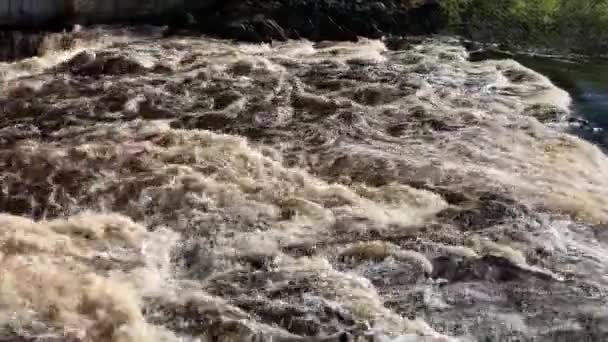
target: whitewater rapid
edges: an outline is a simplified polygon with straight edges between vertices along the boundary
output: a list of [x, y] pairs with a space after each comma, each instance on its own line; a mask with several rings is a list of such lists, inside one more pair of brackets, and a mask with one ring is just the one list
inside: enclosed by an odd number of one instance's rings
[[261, 45], [235, 43], [207, 38], [133, 34], [125, 30], [99, 28], [81, 30], [68, 51], [49, 50], [44, 56], [0, 65], [0, 250], [0, 337], [48, 337], [57, 341], [361, 341], [467, 341], [490, 337], [540, 341], [571, 340], [607, 336], [608, 243], [608, 157], [595, 146], [565, 132], [571, 97], [545, 77], [510, 60], [471, 62], [459, 40], [447, 37], [410, 39], [391, 44], [365, 39], [351, 43], [293, 41]]

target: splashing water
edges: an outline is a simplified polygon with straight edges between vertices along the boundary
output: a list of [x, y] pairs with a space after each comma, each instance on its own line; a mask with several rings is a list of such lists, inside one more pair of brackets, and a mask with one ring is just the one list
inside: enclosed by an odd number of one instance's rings
[[558, 129], [569, 113], [570, 97], [544, 77], [511, 60], [468, 62], [466, 50], [453, 38], [434, 38], [405, 42], [402, 48], [389, 50], [381, 41], [363, 39], [355, 43], [316, 43], [293, 41], [269, 45], [236, 44], [205, 38], [177, 37], [146, 39], [98, 27], [105, 37], [71, 50], [0, 66], [0, 210], [5, 213], [0, 218], [0, 336], [47, 336], [88, 341], [358, 341], [437, 341], [503, 338], [576, 339], [606, 336], [606, 242], [608, 158], [596, 147]]

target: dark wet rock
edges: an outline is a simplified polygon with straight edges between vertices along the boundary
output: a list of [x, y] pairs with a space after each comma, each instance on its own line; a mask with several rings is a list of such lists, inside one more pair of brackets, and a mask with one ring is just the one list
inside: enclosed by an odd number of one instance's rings
[[[459, 206], [451, 207], [439, 213], [438, 216], [441, 220], [456, 225], [464, 230], [477, 230], [487, 228], [496, 225], [515, 220], [524, 214], [530, 212], [527, 208], [514, 200], [503, 195], [491, 193], [482, 193], [475, 199], [460, 203]], [[452, 199], [458, 202], [465, 199], [459, 197]]]
[[436, 187], [432, 187], [427, 189], [436, 193], [440, 194], [447, 203], [453, 205], [457, 205], [461, 203], [465, 202], [471, 198], [464, 193], [465, 192], [452, 190], [446, 188]]
[[214, 97], [213, 109], [218, 110], [222, 110], [226, 108], [244, 96], [240, 93], [233, 90], [228, 90], [221, 93]]
[[[308, 308], [304, 305], [295, 305], [275, 306], [268, 302], [262, 301], [250, 300], [252, 301], [239, 303], [239, 307], [244, 310], [250, 312], [255, 312], [256, 316], [260, 317], [262, 321], [268, 324], [275, 324], [285, 328], [288, 331], [294, 334], [302, 336], [311, 336], [328, 335], [326, 324], [333, 321], [343, 326], [351, 326], [355, 324], [355, 320], [346, 313], [329, 306], [319, 309]], [[335, 332], [329, 332], [330, 335]]]
[[392, 136], [394, 137], [398, 137], [406, 133], [408, 130], [409, 125], [405, 123], [398, 123], [400, 124], [395, 124], [388, 127], [387, 129], [387, 133]]
[[102, 52], [97, 54], [88, 51], [84, 51], [77, 54], [67, 61], [61, 64], [57, 67], [57, 71], [66, 71], [72, 74], [80, 76], [120, 75], [127, 74], [137, 74], [148, 70], [138, 62], [125, 56]]
[[247, 329], [245, 325], [238, 325], [237, 321], [249, 318], [247, 314], [233, 307], [215, 305], [193, 298], [179, 301], [173, 302], [169, 301], [153, 300], [148, 301], [147, 306], [144, 311], [149, 321], [166, 326], [179, 333], [186, 333], [194, 335], [205, 334], [208, 336], [229, 336]]
[[26, 34], [18, 32], [0, 32], [0, 61], [11, 61], [34, 56], [38, 55], [38, 51], [44, 36], [37, 34]]
[[93, 60], [87, 63], [83, 64], [72, 63], [68, 62], [68, 64], [72, 73], [78, 75], [94, 76], [99, 75], [114, 75], [135, 74], [140, 73], [146, 70], [141, 64], [136, 61], [124, 56], [118, 56], [99, 54]]
[[503, 71], [503, 75], [512, 82], [518, 84], [516, 83], [521, 83], [534, 81], [534, 80], [538, 77], [526, 70], [514, 69], [510, 69]]
[[440, 256], [432, 260], [433, 267], [433, 271], [431, 275], [432, 278], [449, 278], [453, 277], [456, 272], [462, 267], [462, 263], [464, 262], [464, 258], [451, 256]]
[[308, 257], [316, 255], [320, 252], [319, 251], [317, 244], [304, 243], [306, 244], [300, 244], [292, 246], [285, 247], [283, 251], [287, 254], [296, 257]]
[[[344, 332], [360, 333], [366, 329], [359, 324], [358, 319], [345, 307], [333, 305], [331, 299], [322, 294], [323, 280], [314, 275], [308, 276], [295, 276], [280, 271], [264, 271], [258, 270], [249, 272], [231, 272], [210, 280], [205, 290], [212, 294], [231, 299], [231, 304], [256, 318], [265, 324], [278, 326], [295, 335], [316, 337], [333, 336], [329, 340]], [[269, 287], [270, 282], [273, 286]]]
[[336, 118], [342, 123], [346, 125], [356, 125], [365, 123], [365, 114], [360, 112], [346, 111], [342, 111], [344, 112], [338, 113]]
[[166, 119], [174, 117], [178, 114], [173, 110], [169, 110], [171, 109], [165, 108], [159, 102], [161, 101], [154, 101], [146, 100], [139, 104], [138, 111], [142, 118], [154, 120], [155, 119]]
[[258, 15], [253, 18], [245, 20], [239, 20], [231, 22], [226, 25], [224, 34], [230, 37], [238, 40], [258, 42], [262, 41], [285, 40], [288, 38], [283, 28], [273, 19], [267, 18], [262, 15]]
[[0, 32], [0, 62], [5, 61], [12, 61], [31, 57], [38, 56], [49, 50], [66, 50], [73, 46], [73, 38], [69, 34], [46, 32], [33, 31], [29, 32], [25, 31], [15, 31], [5, 30]]
[[440, 132], [443, 131], [448, 132], [452, 132], [457, 130], [462, 127], [452, 125], [444, 121], [436, 119], [430, 119], [422, 121], [422, 125], [429, 128], [434, 131]]
[[247, 255], [238, 259], [241, 264], [249, 265], [252, 269], [259, 270], [265, 270], [273, 265], [273, 256], [264, 255], [258, 254], [254, 254], [250, 255]]
[[592, 128], [591, 125], [588, 120], [583, 119], [581, 118], [573, 117], [569, 117], [567, 120], [568, 123], [573, 126], [578, 127], [582, 129], [588, 129]]
[[96, 57], [94, 53], [90, 51], [83, 51], [77, 54], [64, 64], [64, 67], [71, 68], [76, 68], [81, 67], [90, 63], [94, 62]]
[[223, 37], [257, 42], [273, 40], [284, 40], [288, 38], [306, 38], [314, 40], [353, 40], [359, 36], [376, 37], [391, 34], [405, 35], [412, 34], [433, 33], [444, 27], [447, 22], [436, 1], [429, 0], [419, 1], [389, 0], [370, 1], [322, 0], [278, 0], [266, 1], [216, 0], [203, 2], [204, 4], [187, 5], [186, 11], [176, 12], [169, 24], [175, 27], [186, 27], [196, 29]]
[[129, 99], [128, 94], [122, 89], [116, 88], [108, 89], [101, 97], [96, 107], [97, 113], [102, 113], [107, 111], [112, 112], [117, 112], [122, 110]]
[[[14, 28], [47, 26], [55, 30], [61, 26], [68, 27], [75, 22], [90, 24], [117, 23], [129, 23], [166, 24], [170, 27], [163, 32], [164, 36], [183, 33], [183, 29], [200, 31], [225, 38], [256, 42], [304, 38], [315, 40], [354, 40], [361, 36], [377, 38], [392, 34], [401, 35], [435, 33], [447, 26], [447, 18], [436, 0], [410, 1], [396, 0], [361, 1], [333, 0], [273, 0], [269, 1], [237, 0], [210, 0], [208, 1], [186, 1], [182, 8], [151, 13], [123, 13], [114, 8], [117, 12], [110, 15], [99, 15], [93, 16], [72, 11], [64, 12], [58, 26], [54, 21], [32, 23], [28, 22], [19, 23]], [[4, 54], [11, 58], [21, 55], [31, 55], [35, 53], [40, 39], [36, 37], [31, 39], [10, 41], [7, 46], [16, 46]]]
[[232, 118], [222, 113], [209, 113], [202, 115], [193, 117], [181, 118], [170, 125], [175, 128], [179, 128], [186, 127], [190, 129], [195, 128], [201, 129], [216, 130], [220, 130], [220, 131], [225, 129], [234, 122], [234, 118]]
[[353, 99], [359, 103], [366, 105], [375, 106], [387, 104], [399, 99], [404, 95], [397, 89], [389, 87], [378, 87], [380, 86], [372, 87], [359, 88], [353, 95]]
[[534, 277], [548, 281], [553, 280], [552, 276], [542, 273], [524, 269], [506, 258], [497, 256], [487, 255], [480, 258], [472, 259], [466, 259], [455, 257], [442, 256], [438, 257], [433, 260], [433, 272], [431, 277], [445, 279], [451, 282], [485, 281], [494, 282], [503, 282], [522, 281], [530, 277]]
[[466, 126], [456, 121], [444, 118], [435, 117], [422, 107], [412, 109], [412, 110], [409, 114], [408, 120], [403, 122], [396, 122], [391, 124], [386, 127], [386, 131], [390, 136], [397, 137], [401, 136], [405, 134], [430, 135], [434, 137], [431, 133], [445, 133], [454, 132], [464, 128]]
[[565, 342], [576, 341], [595, 342], [606, 341], [608, 338], [608, 333], [603, 333], [599, 331], [582, 331], [577, 329], [559, 328], [546, 336], [546, 341]]
[[68, 26], [75, 21], [90, 24], [115, 23], [131, 23], [166, 24], [170, 27], [164, 32], [164, 36], [183, 33], [181, 29], [195, 30], [225, 38], [256, 42], [304, 38], [315, 40], [354, 40], [361, 36], [376, 38], [392, 34], [400, 35], [434, 33], [446, 27], [448, 19], [435, 0], [412, 1], [400, 0], [359, 1], [333, 0], [274, 0], [270, 1], [211, 0], [207, 1], [186, 1], [182, 9], [166, 10], [156, 14], [124, 13], [116, 13], [110, 16], [95, 16], [79, 14], [73, 11], [64, 14], [63, 26]]
[[[298, 336], [286, 333], [255, 331], [246, 323], [254, 317], [233, 305], [218, 305], [211, 296], [200, 298], [194, 297], [175, 301], [167, 301], [160, 298], [148, 301], [144, 313], [150, 322], [167, 327], [176, 332], [195, 336], [212, 341], [267, 341], [290, 342], [337, 342], [352, 341], [351, 335], [347, 332], [341, 331], [334, 334], [328, 334], [323, 336], [305, 337], [308, 335]], [[283, 327], [290, 323], [295, 331], [315, 331], [315, 324], [321, 324], [320, 319], [316, 317], [306, 317], [294, 315], [281, 310], [275, 312], [271, 310], [268, 314], [269, 324], [274, 320], [280, 322], [279, 327]]]

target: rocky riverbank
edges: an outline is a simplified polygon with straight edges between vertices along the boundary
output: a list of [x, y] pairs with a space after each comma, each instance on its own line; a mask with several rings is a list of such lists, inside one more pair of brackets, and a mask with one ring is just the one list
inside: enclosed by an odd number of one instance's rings
[[[34, 31], [29, 23], [7, 26], [0, 37], [0, 45], [5, 52], [0, 55], [0, 59], [5, 61], [38, 55], [48, 36], [55, 36], [56, 32], [70, 32], [75, 24], [143, 24], [166, 25], [165, 35], [181, 34], [190, 35], [206, 34], [219, 38], [251, 42], [265, 42], [304, 38], [315, 41], [331, 40], [346, 41], [356, 41], [358, 37], [379, 38], [383, 36], [395, 36], [429, 34], [436, 33], [446, 27], [448, 20], [438, 2], [430, 0], [416, 1], [383, 0], [379, 1], [291, 0], [275, 0], [273, 1], [215, 1], [185, 2], [183, 6], [157, 14], [135, 15], [126, 20], [124, 16], [95, 16], [80, 14], [76, 12], [66, 13], [62, 21], [55, 19], [46, 26], [36, 26]], [[69, 33], [65, 39], [70, 40]], [[30, 30], [27, 34], [23, 29]]]
[[358, 36], [377, 37], [389, 34], [398, 35], [430, 33], [435, 32], [447, 23], [443, 16], [440, 4], [435, 0], [388, 0], [368, 1], [320, 0], [218, 1], [214, 0], [200, 1], [185, 0], [161, 5], [144, 2], [133, 6], [111, 5], [95, 10], [98, 6], [78, 6], [69, 1], [70, 5], [63, 5], [55, 10], [56, 14], [46, 20], [39, 19], [34, 21], [31, 16], [6, 20], [8, 28], [19, 29], [36, 27], [54, 29], [75, 24], [137, 24], [168, 24], [175, 29], [185, 28], [196, 30], [223, 38], [253, 41], [284, 40], [288, 38], [306, 38], [314, 40], [355, 40]]
[[413, 1], [393, 0], [371, 1], [345, 1], [325, 0], [321, 1], [303, 0], [298, 1], [276, 0], [272, 1], [208, 1], [208, 5], [194, 11], [195, 26], [206, 32], [225, 38], [234, 38], [250, 41], [283, 40], [289, 38], [305, 38], [315, 40], [354, 40], [359, 36], [378, 38], [384, 35], [401, 35], [435, 33], [447, 23], [438, 1]]
[[[596, 55], [608, 53], [608, 14], [600, 2], [586, 5], [585, 1], [577, 5], [571, 0], [550, 1], [553, 5], [530, 3], [522, 4], [516, 0], [503, 1], [499, 3], [474, 0], [380, 0], [376, 1], [314, 0], [219, 1], [215, 0], [197, 1], [175, 1], [176, 5], [148, 6], [136, 11], [137, 6], [127, 6], [131, 9], [125, 13], [117, 6], [109, 6], [103, 14], [73, 6], [48, 21], [39, 21], [34, 25], [28, 21], [15, 21], [11, 26], [4, 25], [4, 32], [0, 38], [0, 44], [6, 52], [0, 55], [1, 61], [37, 54], [40, 44], [50, 32], [71, 31], [74, 24], [89, 25], [94, 24], [149, 25], [166, 26], [165, 35], [210, 35], [218, 38], [252, 42], [284, 41], [290, 39], [354, 41], [359, 37], [373, 38], [436, 34], [457, 34], [480, 41], [501, 43], [514, 49], [527, 48], [536, 48]], [[23, 29], [36, 31], [26, 34], [27, 39], [23, 39]]]

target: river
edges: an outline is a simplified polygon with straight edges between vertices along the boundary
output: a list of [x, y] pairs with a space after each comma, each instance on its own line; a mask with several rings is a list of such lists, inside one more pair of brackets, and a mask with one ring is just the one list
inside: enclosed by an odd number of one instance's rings
[[[436, 36], [393, 45], [380, 40], [317, 43], [301, 40], [259, 45], [200, 37], [168, 37], [158, 28], [144, 34], [125, 28], [84, 28], [69, 51], [49, 51], [42, 56], [0, 64], [0, 317], [0, 341], [30, 341], [45, 335], [48, 341], [170, 342], [465, 341], [606, 341], [608, 329], [608, 156], [594, 145], [563, 131], [555, 122], [583, 103], [574, 91], [572, 97], [540, 73], [506, 58], [472, 63], [458, 38]], [[583, 81], [585, 95], [603, 89]]]

